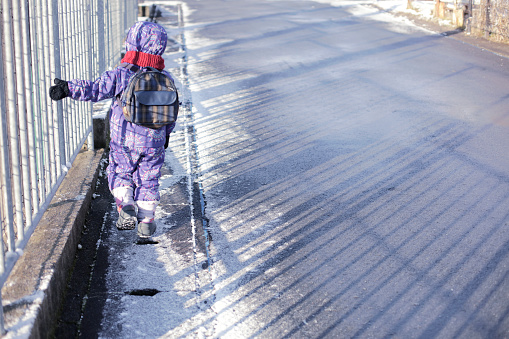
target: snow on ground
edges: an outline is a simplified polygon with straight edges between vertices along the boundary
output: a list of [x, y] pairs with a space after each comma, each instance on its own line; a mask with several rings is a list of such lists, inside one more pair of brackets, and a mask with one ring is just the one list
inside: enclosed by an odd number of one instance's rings
[[[327, 4], [334, 6], [347, 8], [352, 14], [368, 16], [373, 19], [383, 21], [390, 22], [394, 24], [401, 24], [415, 26], [411, 21], [404, 17], [400, 16], [395, 16], [392, 14], [401, 13], [414, 15], [426, 20], [433, 21], [443, 26], [451, 26], [451, 21], [434, 18], [433, 13], [435, 2], [431, 0], [427, 1], [412, 1], [411, 4], [412, 8], [408, 8], [408, 4], [407, 0], [327, 0], [314, 0], [315, 2]], [[384, 12], [379, 12], [380, 8], [386, 11]], [[393, 27], [402, 27], [398, 25]]]

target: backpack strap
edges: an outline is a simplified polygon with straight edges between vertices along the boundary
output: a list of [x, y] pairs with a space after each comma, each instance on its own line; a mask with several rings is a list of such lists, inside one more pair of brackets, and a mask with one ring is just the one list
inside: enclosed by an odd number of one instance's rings
[[123, 63], [119, 65], [121, 66], [120, 67], [126, 68], [134, 72], [137, 72], [140, 68], [139, 66], [128, 63]]
[[[121, 63], [119, 66], [130, 70], [134, 72], [137, 72], [140, 68], [139, 66], [128, 63]], [[117, 95], [116, 98], [117, 103], [119, 107], [122, 107], [120, 99], [120, 95]]]
[[152, 71], [161, 72], [162, 70], [149, 66], [145, 66], [143, 67], [127, 63], [122, 63], [121, 62], [120, 67], [123, 67], [133, 71], [134, 72], [136, 72], [143, 68], [146, 69], [148, 69]]

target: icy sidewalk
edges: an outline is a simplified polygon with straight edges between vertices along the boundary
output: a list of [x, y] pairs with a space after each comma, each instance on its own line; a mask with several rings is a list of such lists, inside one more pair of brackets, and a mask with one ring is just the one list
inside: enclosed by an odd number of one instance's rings
[[[102, 228], [101, 237], [97, 244], [96, 259], [91, 277], [88, 294], [83, 298], [84, 310], [79, 332], [82, 337], [127, 338], [153, 337], [187, 335], [195, 336], [196, 332], [205, 330], [193, 327], [193, 319], [205, 317], [208, 307], [206, 297], [209, 284], [208, 269], [200, 210], [195, 209], [199, 206], [198, 194], [187, 167], [186, 135], [184, 126], [180, 124], [178, 129], [174, 134], [168, 151], [161, 181], [161, 203], [157, 212], [157, 231], [153, 237], [147, 240], [138, 239], [134, 231], [117, 231], [114, 225], [117, 217], [113, 200], [106, 191], [104, 196], [96, 196], [97, 205], [109, 205], [102, 217], [102, 223], [94, 226]], [[103, 174], [101, 185], [105, 186], [106, 182]]]
[[[113, 199], [107, 190], [107, 182], [105, 174], [106, 160], [102, 165], [99, 190], [95, 197], [87, 225], [87, 233], [98, 233], [94, 241], [85, 234], [77, 260], [78, 264], [71, 282], [71, 288], [56, 335], [62, 338], [77, 332], [82, 337], [122, 338], [196, 336], [207, 331], [202, 325], [209, 312], [210, 279], [206, 249], [206, 239], [203, 228], [202, 206], [199, 187], [195, 180], [194, 134], [189, 93], [187, 89], [185, 48], [183, 43], [181, 11], [177, 2], [157, 2], [163, 16], [156, 21], [167, 29], [169, 38], [167, 50], [164, 56], [166, 68], [175, 76], [182, 104], [176, 129], [171, 136], [160, 181], [161, 202], [156, 212], [157, 231], [151, 239], [139, 239], [134, 231], [119, 231], [114, 227], [118, 216]], [[76, 311], [76, 305], [72, 306], [73, 301], [81, 304], [80, 311]]]

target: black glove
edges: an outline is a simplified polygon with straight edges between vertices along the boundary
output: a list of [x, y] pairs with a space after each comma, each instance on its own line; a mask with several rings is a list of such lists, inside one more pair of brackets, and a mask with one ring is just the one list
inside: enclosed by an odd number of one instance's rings
[[69, 96], [69, 90], [67, 81], [62, 80], [55, 78], [54, 81], [55, 85], [50, 87], [49, 92], [49, 94], [52, 100], [60, 100], [68, 96]]
[[167, 148], [169, 144], [170, 135], [167, 135], [166, 137], [165, 146], [164, 144], [164, 149], [168, 149]]

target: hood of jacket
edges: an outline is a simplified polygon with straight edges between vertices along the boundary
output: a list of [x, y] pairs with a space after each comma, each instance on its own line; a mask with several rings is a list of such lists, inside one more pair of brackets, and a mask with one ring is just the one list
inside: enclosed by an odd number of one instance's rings
[[164, 28], [156, 23], [144, 21], [140, 21], [133, 25], [129, 30], [126, 38], [125, 45], [126, 51], [139, 52], [155, 55], [162, 55], [166, 49], [167, 41], [167, 34]]

